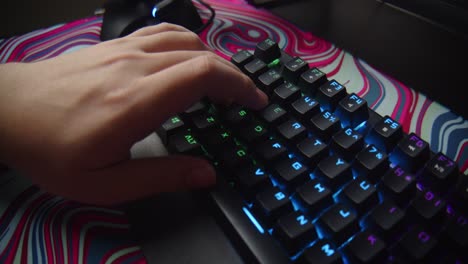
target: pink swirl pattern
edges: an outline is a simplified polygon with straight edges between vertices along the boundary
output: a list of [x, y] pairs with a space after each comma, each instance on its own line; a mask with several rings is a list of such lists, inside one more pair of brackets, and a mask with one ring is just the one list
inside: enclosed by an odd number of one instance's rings
[[[275, 16], [265, 10], [253, 8], [243, 0], [206, 0], [216, 11], [216, 17], [212, 25], [200, 34], [201, 38], [221, 56], [227, 59], [239, 49], [253, 50], [257, 42], [269, 37], [277, 41], [281, 47], [290, 54], [303, 58], [312, 66], [318, 67], [331, 78], [335, 79], [346, 86], [348, 92], [354, 92], [366, 99], [369, 106], [382, 115], [388, 114], [401, 123], [406, 132], [415, 132], [430, 143], [434, 151], [442, 151], [457, 162], [461, 170], [468, 174], [468, 122], [461, 117], [395, 79], [377, 70], [367, 63], [330, 43], [298, 28], [289, 22]], [[47, 193], [13, 172], [0, 174], [0, 263], [147, 263], [138, 245], [131, 239], [127, 217], [119, 208], [96, 207], [77, 203]], [[68, 23], [38, 30], [23, 35], [0, 40], [0, 63], [18, 61], [27, 62], [41, 60], [53, 57], [98, 43], [102, 20], [98, 17], [91, 17]], [[195, 2], [204, 20], [208, 20], [209, 12], [205, 7]]]

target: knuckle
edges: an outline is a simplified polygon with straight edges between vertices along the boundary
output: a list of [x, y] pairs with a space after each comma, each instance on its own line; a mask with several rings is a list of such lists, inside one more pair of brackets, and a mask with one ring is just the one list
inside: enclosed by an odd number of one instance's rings
[[193, 64], [193, 67], [200, 77], [205, 77], [215, 72], [218, 66], [216, 55], [209, 52], [206, 53], [196, 58]]
[[190, 43], [193, 47], [201, 49], [202, 47], [203, 49], [205, 45], [203, 43], [200, 38], [196, 33], [192, 32], [184, 32], [185, 38], [186, 43]]
[[178, 25], [166, 22], [161, 22], [163, 23], [158, 24], [158, 28], [159, 27], [164, 31], [173, 31], [186, 30], [183, 27]]

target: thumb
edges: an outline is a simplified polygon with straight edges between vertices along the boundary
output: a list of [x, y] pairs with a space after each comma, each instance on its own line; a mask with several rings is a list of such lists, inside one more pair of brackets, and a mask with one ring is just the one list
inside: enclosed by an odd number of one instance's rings
[[91, 175], [92, 184], [87, 183], [85, 188], [87, 192], [80, 192], [79, 196], [81, 201], [97, 204], [115, 204], [143, 198], [157, 193], [178, 191], [204, 187], [214, 184], [216, 180], [214, 168], [205, 160], [187, 156], [167, 156], [163, 157], [149, 158], [129, 160], [93, 173], [98, 175]]

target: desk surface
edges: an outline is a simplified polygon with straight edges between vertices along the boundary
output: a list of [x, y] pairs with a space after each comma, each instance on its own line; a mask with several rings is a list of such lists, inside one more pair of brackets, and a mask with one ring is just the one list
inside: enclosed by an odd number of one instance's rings
[[[349, 92], [354, 92], [366, 99], [370, 107], [382, 115], [388, 114], [401, 123], [406, 132], [415, 132], [432, 145], [434, 151], [442, 151], [458, 162], [462, 171], [468, 172], [468, 122], [441, 105], [416, 92], [404, 84], [388, 75], [379, 71], [364, 61], [309, 32], [304, 32], [294, 25], [266, 11], [249, 6], [242, 0], [210, 0], [209, 3], [218, 11], [213, 25], [199, 35], [207, 44], [217, 50], [219, 55], [227, 59], [240, 48], [253, 50], [256, 43], [268, 36], [274, 39], [288, 52], [306, 59], [311, 66], [315, 66], [327, 73], [329, 78], [334, 79], [344, 84]], [[146, 261], [139, 247], [130, 237], [128, 220], [123, 211], [115, 208], [94, 207], [81, 204], [49, 194], [28, 182], [24, 177], [8, 172], [0, 175], [0, 263], [15, 263], [25, 261], [57, 262], [90, 263], [103, 262], [142, 263]], [[20, 36], [0, 40], [0, 63], [16, 61], [29, 62], [48, 58], [99, 43], [99, 33], [102, 20], [98, 17], [91, 17], [39, 30]], [[205, 21], [210, 14], [200, 5]]]

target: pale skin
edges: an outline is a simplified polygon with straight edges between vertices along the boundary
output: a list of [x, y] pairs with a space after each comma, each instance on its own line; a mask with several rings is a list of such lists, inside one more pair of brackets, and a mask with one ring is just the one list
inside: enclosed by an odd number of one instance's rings
[[136, 31], [126, 37], [101, 43], [72, 53], [33, 63], [7, 63], [0, 66], [0, 162], [21, 172], [46, 191], [81, 202], [102, 205], [114, 205], [146, 197], [157, 193], [191, 189], [209, 186], [215, 182], [215, 173], [211, 165], [203, 159], [185, 156], [170, 156], [136, 159], [130, 158], [130, 147], [151, 133], [171, 116], [186, 109], [201, 98], [208, 97], [215, 102], [223, 104], [235, 102], [253, 109], [259, 109], [267, 105], [267, 96], [255, 87], [254, 83], [231, 63], [215, 54], [193, 33], [182, 27], [165, 23]]

